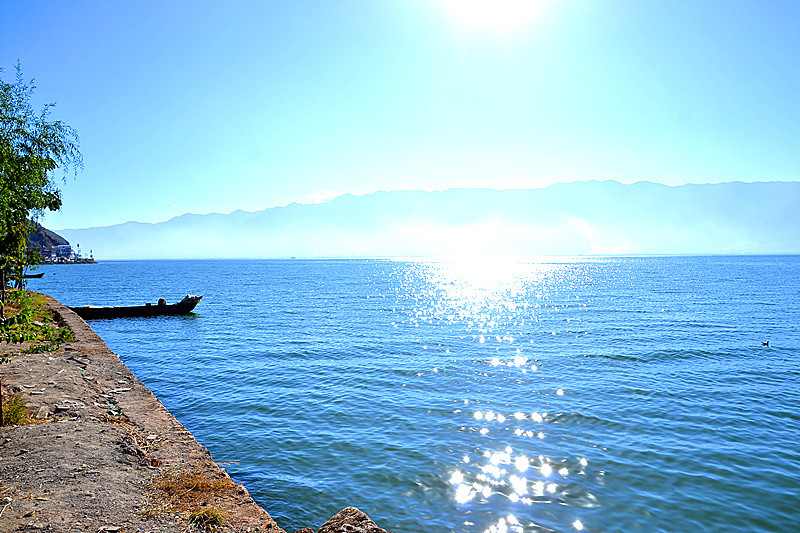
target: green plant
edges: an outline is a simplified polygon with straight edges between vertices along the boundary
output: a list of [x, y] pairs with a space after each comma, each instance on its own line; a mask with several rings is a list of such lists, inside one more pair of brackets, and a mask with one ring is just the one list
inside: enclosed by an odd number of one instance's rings
[[73, 168], [76, 175], [82, 163], [77, 132], [63, 122], [51, 119], [51, 115], [54, 104], [47, 104], [38, 113], [34, 107], [35, 83], [24, 79], [18, 63], [15, 82], [7, 83], [0, 78], [0, 268], [2, 272], [3, 282], [0, 300], [5, 299], [5, 276], [9, 275], [19, 289], [24, 286], [24, 272], [28, 265], [36, 261], [35, 255], [28, 252], [26, 238], [35, 228], [34, 222], [42, 217], [45, 211], [58, 211], [62, 204], [62, 197], [54, 175], [59, 167], [63, 169], [65, 179], [69, 168]]
[[48, 342], [44, 343], [32, 344], [29, 348], [25, 349], [22, 353], [30, 354], [43, 353], [48, 353], [57, 352], [60, 347], [60, 343], [56, 342]]
[[[57, 327], [52, 324], [52, 313], [47, 309], [45, 300], [43, 296], [24, 290], [16, 290], [8, 293], [6, 301], [2, 306], [4, 310], [6, 306], [15, 308], [16, 313], [7, 318], [0, 318], [0, 342], [11, 343], [34, 342], [24, 353], [37, 353], [59, 351], [61, 343], [74, 341], [74, 334], [67, 328]], [[19, 424], [19, 422], [8, 422], [9, 416], [5, 414], [6, 410], [12, 408], [5, 405], [13, 405], [3, 401], [2, 388], [2, 379], [0, 379], [0, 425], [11, 424]], [[8, 363], [12, 360], [5, 356], [0, 359], [0, 364]]]
[[27, 424], [31, 422], [31, 418], [23, 400], [20, 394], [13, 394], [8, 396], [5, 400], [0, 400], [2, 403], [2, 409], [0, 409], [0, 415], [2, 415], [2, 426], [11, 426]]
[[32, 335], [27, 325], [33, 322], [31, 310], [27, 309], [21, 309], [14, 315], [8, 318], [0, 320], [0, 341], [10, 343], [20, 343], [31, 339]]
[[40, 324], [36, 324], [31, 328], [33, 335], [33, 340], [38, 342], [32, 345], [22, 353], [33, 353], [56, 352], [64, 342], [70, 342], [74, 341], [74, 336], [71, 330], [67, 328], [57, 328], [46, 322]]
[[30, 307], [34, 305], [34, 303], [43, 303], [43, 298], [35, 298], [33, 294], [28, 291], [22, 290], [13, 290], [7, 294], [7, 303], [12, 306], [20, 308], [25, 307]]
[[61, 343], [74, 341], [74, 336], [68, 328], [60, 328], [52, 325], [52, 314], [46, 307], [46, 301], [42, 295], [23, 290], [17, 290], [9, 293], [7, 300], [7, 304], [17, 309], [17, 313], [9, 318], [0, 320], [0, 341], [11, 343], [18, 343], [26, 341], [40, 342], [39, 346], [32, 347], [25, 353], [39, 353], [45, 351], [57, 351]]

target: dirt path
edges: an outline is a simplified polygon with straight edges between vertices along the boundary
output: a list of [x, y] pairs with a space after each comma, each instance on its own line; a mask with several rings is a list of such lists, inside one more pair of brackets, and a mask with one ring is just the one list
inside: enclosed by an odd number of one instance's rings
[[[46, 300], [58, 319], [73, 331], [76, 341], [63, 345], [59, 353], [21, 354], [0, 369], [5, 394], [18, 392], [33, 410], [39, 424], [0, 428], [0, 531], [117, 532], [178, 532], [201, 529], [202, 522], [223, 515], [225, 522], [220, 531], [286, 533], [253, 501], [244, 486], [233, 483], [227, 473], [214, 462], [210, 454], [163, 406], [80, 317], [50, 297]], [[383, 531], [357, 509], [346, 508], [318, 530], [324, 533], [344, 531], [379, 533]], [[0, 352], [17, 353], [21, 346], [0, 343]]]

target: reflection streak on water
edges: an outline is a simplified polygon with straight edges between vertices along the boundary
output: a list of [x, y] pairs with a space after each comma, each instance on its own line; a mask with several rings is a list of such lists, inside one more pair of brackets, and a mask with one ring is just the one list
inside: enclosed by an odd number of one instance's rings
[[[552, 312], [560, 311], [559, 306], [549, 304], [548, 279], [559, 277], [561, 264], [502, 263], [480, 262], [475, 264], [443, 263], [421, 263], [419, 272], [428, 282], [426, 291], [417, 301], [412, 320], [416, 322], [444, 320], [450, 324], [463, 323], [483, 354], [488, 348], [497, 351], [504, 346], [514, 347], [518, 337], [530, 334], [532, 325], [539, 321], [538, 314], [549, 307]], [[448, 474], [456, 505], [463, 508], [472, 504], [496, 505], [497, 510], [507, 509], [508, 502], [519, 507], [520, 514], [528, 515], [531, 526], [535, 526], [531, 512], [523, 510], [535, 504], [558, 503], [569, 506], [568, 497], [573, 484], [569, 476], [586, 474], [587, 458], [555, 458], [517, 451], [509, 445], [499, 450], [486, 449], [475, 457], [463, 455], [457, 468]], [[493, 443], [506, 430], [516, 438], [545, 439], [544, 425], [549, 422], [547, 413], [535, 411], [529, 414], [523, 409], [515, 410], [507, 416], [498, 410], [484, 409], [472, 412], [472, 419], [481, 424], [477, 427], [468, 426], [485, 438], [493, 437]], [[532, 363], [522, 348], [516, 348], [511, 356], [487, 355], [484, 361], [497, 372], [503, 372], [520, 379], [541, 374], [540, 364]], [[499, 517], [485, 532], [524, 531], [523, 523], [514, 515]], [[566, 395], [562, 388], [549, 391], [550, 400]], [[585, 527], [579, 519], [570, 524], [577, 531]], [[583, 500], [593, 501], [594, 497], [584, 491]], [[532, 390], [542, 386], [541, 381], [531, 382]], [[509, 398], [509, 406], [513, 407], [515, 398]], [[532, 339], [527, 344], [526, 350], [531, 350]]]

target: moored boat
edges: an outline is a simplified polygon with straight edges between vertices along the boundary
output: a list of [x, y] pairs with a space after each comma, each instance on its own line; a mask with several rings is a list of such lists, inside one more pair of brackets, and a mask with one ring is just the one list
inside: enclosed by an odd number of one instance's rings
[[85, 319], [99, 319], [133, 317], [144, 317], [178, 315], [183, 315], [191, 313], [202, 298], [202, 296], [187, 295], [179, 302], [175, 304], [167, 304], [164, 299], [160, 299], [156, 305], [150, 303], [140, 306], [91, 306], [71, 307], [69, 308]]

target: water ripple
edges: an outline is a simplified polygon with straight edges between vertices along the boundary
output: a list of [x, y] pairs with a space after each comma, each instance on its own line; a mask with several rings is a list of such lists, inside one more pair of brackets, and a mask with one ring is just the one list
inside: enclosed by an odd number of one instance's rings
[[205, 294], [196, 316], [95, 322], [91, 325], [219, 461], [234, 461], [228, 469], [287, 530], [320, 524], [346, 505], [356, 505], [389, 530], [451, 532], [793, 530], [800, 505], [800, 453], [796, 452], [800, 423], [800, 331], [800, 258], [727, 257], [723, 258], [595, 258], [461, 264], [393, 261], [237, 261], [112, 262], [68, 267], [48, 266], [38, 288], [67, 304], [139, 303], [163, 296], [172, 301], [189, 292]]

